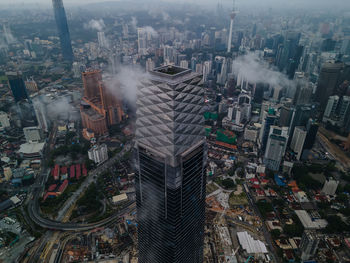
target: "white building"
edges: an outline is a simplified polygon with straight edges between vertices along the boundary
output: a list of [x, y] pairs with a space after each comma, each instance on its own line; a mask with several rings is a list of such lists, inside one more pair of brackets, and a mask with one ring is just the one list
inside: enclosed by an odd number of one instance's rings
[[7, 113], [1, 111], [0, 114], [0, 130], [2, 130], [8, 127], [10, 127], [10, 123], [9, 118]]
[[186, 60], [181, 60], [180, 63], [180, 67], [183, 68], [188, 68], [188, 61]]
[[335, 195], [337, 188], [339, 184], [339, 181], [337, 181], [333, 179], [330, 179], [326, 180], [322, 189], [321, 193], [325, 194], [326, 195]]
[[150, 58], [148, 58], [146, 62], [146, 71], [151, 71], [155, 68], [155, 64], [153, 60]]
[[266, 149], [264, 157], [264, 163], [265, 163], [267, 168], [268, 168], [275, 171], [279, 170], [282, 158], [284, 157], [287, 144], [289, 136], [288, 135], [288, 127], [284, 127], [272, 126], [271, 125], [268, 137]]
[[305, 230], [303, 234], [300, 245], [300, 249], [302, 253], [301, 255], [301, 259], [306, 261], [307, 260], [312, 259], [313, 255], [314, 257], [317, 251], [320, 238], [317, 237], [317, 233], [313, 231], [309, 231]]
[[91, 148], [88, 152], [88, 156], [90, 160], [94, 161], [94, 162], [99, 164], [105, 162], [107, 159], [108, 161], [108, 153], [107, 146], [106, 144], [102, 144], [100, 145], [96, 145]]
[[27, 142], [30, 143], [40, 142], [42, 139], [42, 132], [40, 128], [38, 127], [26, 127], [24, 128], [23, 129], [24, 135], [26, 139]]
[[302, 155], [303, 148], [307, 134], [305, 127], [297, 126], [299, 127], [295, 127], [295, 128], [291, 143], [291, 148], [297, 155], [297, 160], [300, 160], [301, 155]]
[[108, 48], [108, 41], [105, 36], [105, 33], [103, 32], [97, 32], [99, 47], [102, 48]]

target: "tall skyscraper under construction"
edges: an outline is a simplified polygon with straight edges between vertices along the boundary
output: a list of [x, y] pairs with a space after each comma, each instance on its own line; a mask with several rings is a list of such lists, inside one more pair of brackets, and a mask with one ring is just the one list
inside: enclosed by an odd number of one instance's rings
[[67, 20], [65, 11], [62, 0], [52, 0], [53, 2], [53, 6], [56, 23], [59, 37], [61, 46], [62, 53], [64, 60], [71, 62], [74, 58], [71, 43], [70, 35]]
[[143, 82], [137, 103], [136, 144], [136, 180], [139, 259], [139, 263], [162, 263], [166, 262], [179, 263], [201, 263], [203, 259], [206, 183], [206, 149], [203, 110], [203, 88], [201, 87], [202, 77], [188, 69], [172, 66], [164, 66], [150, 71], [150, 77]]

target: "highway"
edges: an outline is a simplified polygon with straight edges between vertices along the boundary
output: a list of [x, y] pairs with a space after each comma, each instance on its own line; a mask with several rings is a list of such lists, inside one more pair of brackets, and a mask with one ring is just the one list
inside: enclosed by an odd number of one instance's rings
[[[37, 178], [36, 183], [33, 187], [33, 198], [29, 201], [28, 208], [28, 214], [31, 220], [38, 225], [44, 228], [52, 230], [71, 231], [84, 231], [93, 229], [104, 225], [109, 223], [124, 214], [129, 212], [135, 205], [134, 201], [127, 202], [124, 208], [114, 214], [110, 217], [95, 223], [89, 224], [65, 223], [58, 221], [52, 220], [45, 218], [40, 215], [40, 210], [38, 201], [41, 194], [44, 189], [45, 182], [48, 175], [48, 171], [44, 168], [41, 174], [42, 175]], [[95, 181], [95, 176], [99, 175], [105, 172], [116, 160], [121, 158], [125, 153], [131, 149], [131, 143], [124, 145], [123, 150], [107, 161], [99, 166], [94, 170], [89, 172], [89, 174], [76, 193], [71, 196], [66, 202], [62, 210], [65, 210], [61, 214], [65, 211], [72, 205], [73, 205], [83, 190], [87, 188], [89, 184]]]

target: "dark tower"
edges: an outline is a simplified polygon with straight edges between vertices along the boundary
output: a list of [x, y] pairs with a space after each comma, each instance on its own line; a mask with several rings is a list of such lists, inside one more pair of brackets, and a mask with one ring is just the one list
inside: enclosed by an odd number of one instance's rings
[[14, 98], [16, 103], [23, 100], [28, 99], [29, 99], [26, 88], [25, 83], [23, 80], [22, 75], [20, 72], [7, 72], [6, 74], [8, 79], [8, 83], [12, 92]]
[[135, 146], [136, 164], [136, 183], [139, 259], [139, 263], [162, 263], [166, 262], [179, 263], [203, 263], [203, 257], [206, 184], [206, 149], [203, 110], [203, 89], [201, 85], [202, 77], [188, 69], [171, 66], [165, 66], [150, 72], [150, 78], [143, 83], [137, 103], [136, 142]]
[[72, 49], [70, 35], [67, 20], [65, 11], [62, 0], [53, 0], [53, 6], [56, 23], [61, 46], [62, 53], [64, 60], [69, 61], [69, 62], [73, 61], [73, 53]]

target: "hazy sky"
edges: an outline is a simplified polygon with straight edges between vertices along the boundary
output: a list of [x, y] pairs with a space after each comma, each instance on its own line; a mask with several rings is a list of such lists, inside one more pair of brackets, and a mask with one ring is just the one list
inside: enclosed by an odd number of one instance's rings
[[[303, 8], [325, 8], [329, 7], [333, 9], [350, 9], [350, 0], [236, 0], [238, 8], [242, 6], [246, 7], [246, 5], [271, 7], [272, 8], [293, 6]], [[165, 2], [174, 3], [173, 0], [112, 0], [63, 0], [65, 5], [83, 5], [87, 3], [120, 2], [140, 2], [144, 3], [151, 2]], [[51, 5], [51, 0], [0, 0], [0, 6], [17, 5], [26, 5], [30, 4], [37, 3], [41, 5]], [[225, 5], [228, 5], [232, 3], [232, 0], [177, 0], [176, 3], [182, 2], [198, 4], [215, 5], [219, 2], [221, 2]]]

